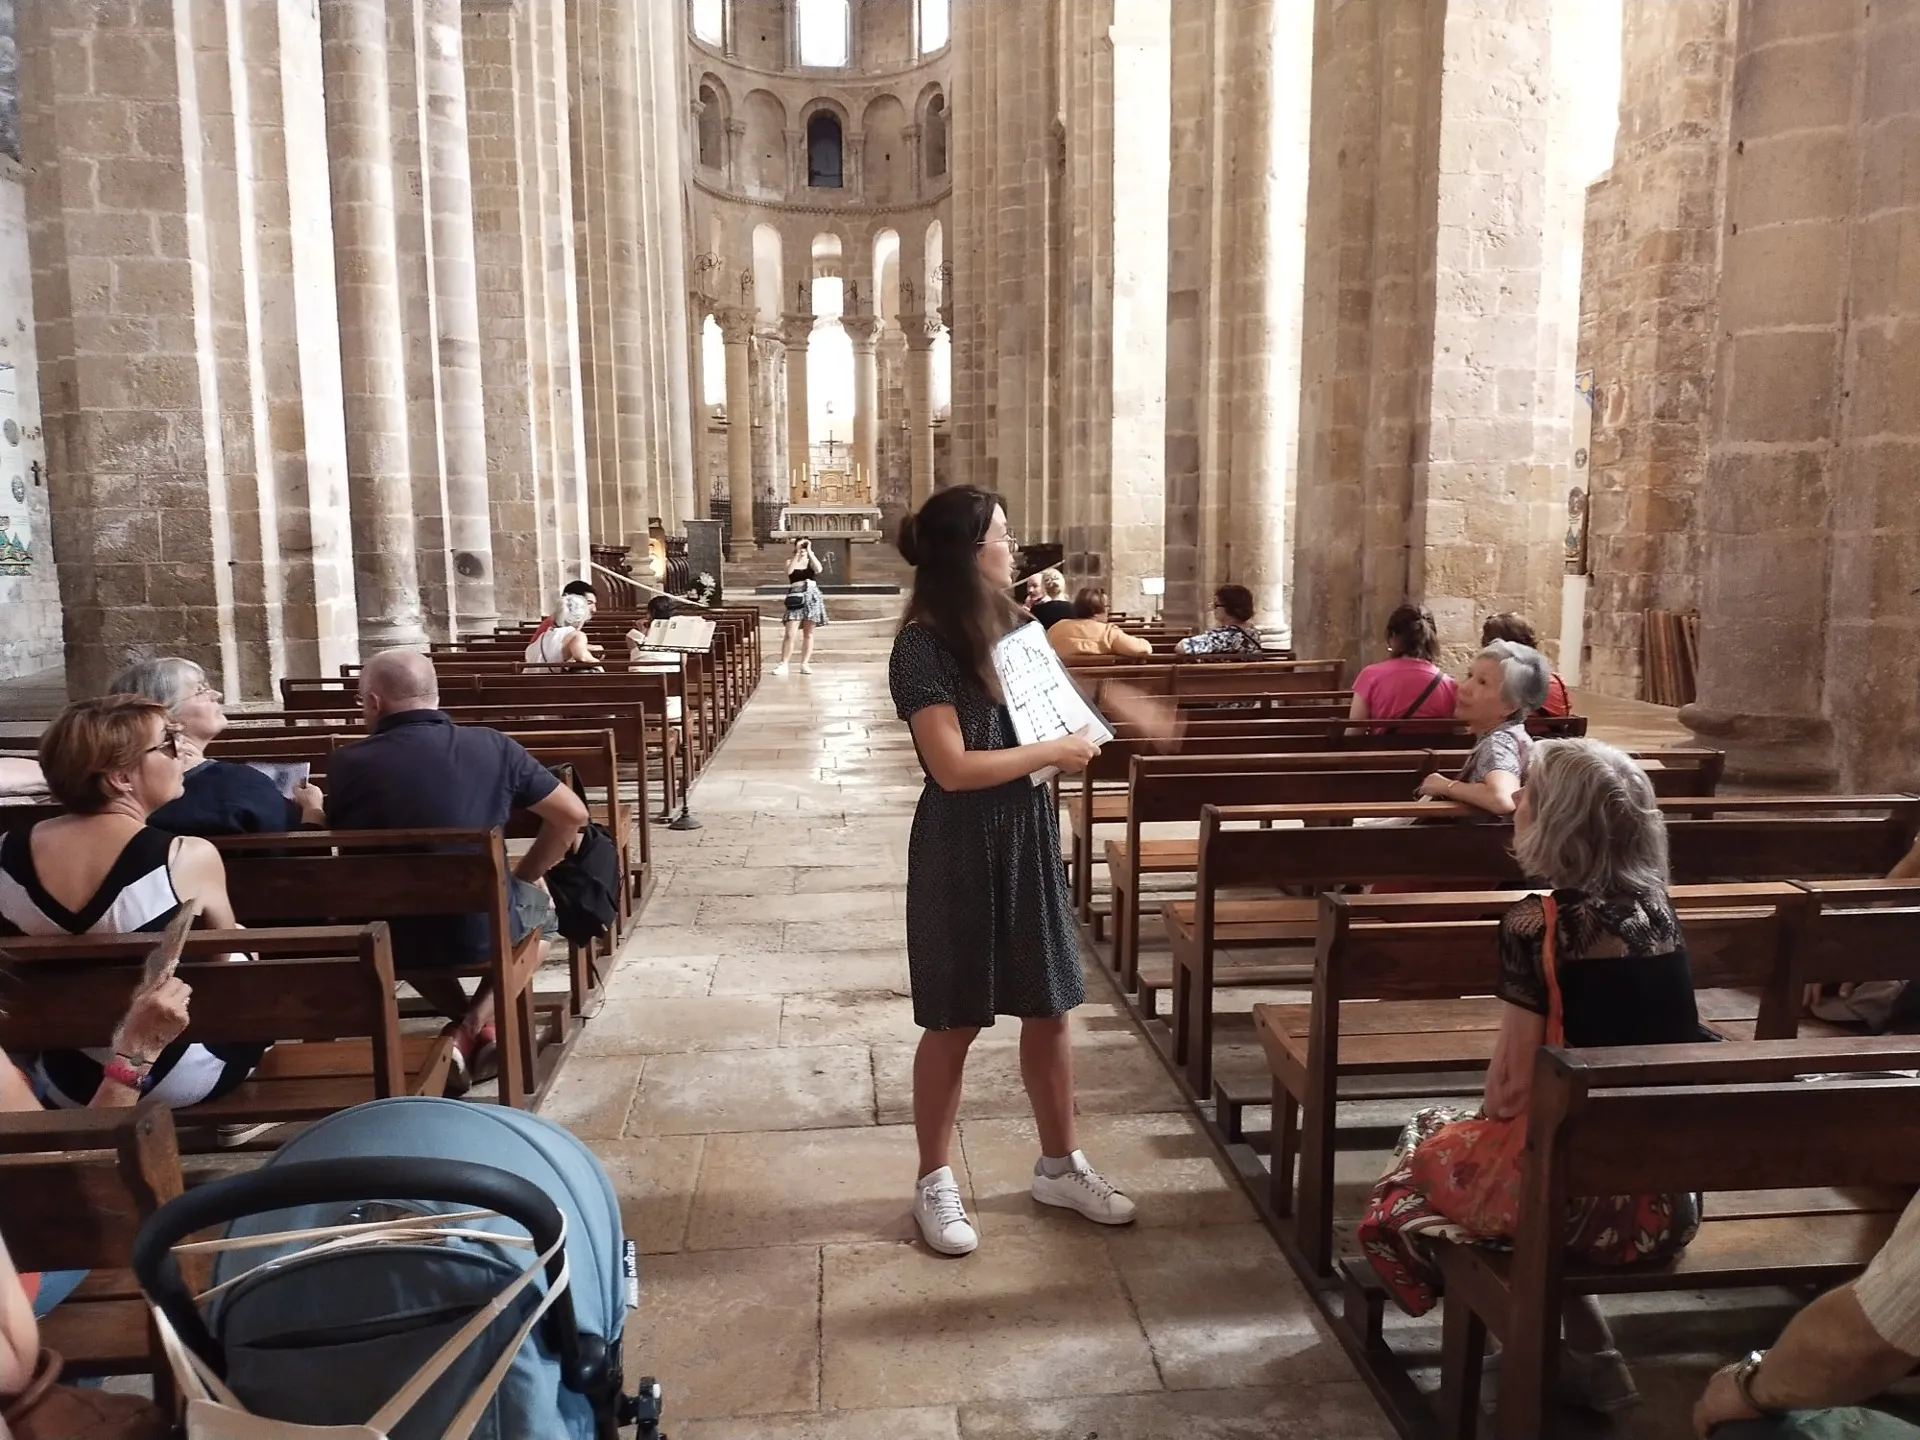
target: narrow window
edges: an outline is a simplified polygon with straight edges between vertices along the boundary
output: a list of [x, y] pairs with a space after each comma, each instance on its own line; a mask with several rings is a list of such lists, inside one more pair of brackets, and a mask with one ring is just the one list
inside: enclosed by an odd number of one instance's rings
[[948, 134], [947, 113], [943, 95], [935, 95], [928, 104], [924, 127], [924, 142], [926, 154], [925, 172], [929, 178], [943, 176], [947, 173]]
[[692, 9], [693, 28], [696, 39], [717, 47], [724, 45], [725, 11], [726, 0], [693, 0]]
[[697, 130], [699, 164], [711, 168], [719, 168], [722, 164], [722, 133], [724, 122], [718, 97], [712, 86], [704, 84], [699, 89], [700, 111]]
[[799, 61], [803, 67], [842, 68], [850, 62], [850, 12], [847, 0], [798, 0], [798, 39]]
[[829, 112], [821, 111], [814, 114], [809, 121], [807, 129], [809, 172], [809, 186], [817, 188], [841, 188], [843, 171], [843, 137], [839, 120]]
[[950, 10], [951, 0], [919, 0], [919, 53], [923, 55], [930, 54], [944, 48], [950, 41]]

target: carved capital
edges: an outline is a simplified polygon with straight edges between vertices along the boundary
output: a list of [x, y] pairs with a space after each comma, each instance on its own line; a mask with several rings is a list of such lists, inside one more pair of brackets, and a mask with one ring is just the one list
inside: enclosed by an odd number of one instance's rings
[[738, 139], [746, 134], [747, 127], [744, 121], [732, 119], [725, 123], [726, 134]]
[[720, 327], [724, 343], [728, 345], [746, 345], [751, 339], [754, 332], [755, 313], [751, 308], [722, 305], [715, 305], [712, 312]]
[[780, 331], [781, 339], [789, 351], [803, 351], [807, 349], [817, 317], [810, 313], [789, 313], [782, 316]]
[[881, 319], [873, 314], [843, 316], [841, 322], [852, 341], [856, 353], [871, 354], [881, 325]]
[[917, 314], [908, 314], [899, 316], [899, 323], [909, 349], [916, 352], [930, 351], [942, 328], [940, 319], [937, 315]]

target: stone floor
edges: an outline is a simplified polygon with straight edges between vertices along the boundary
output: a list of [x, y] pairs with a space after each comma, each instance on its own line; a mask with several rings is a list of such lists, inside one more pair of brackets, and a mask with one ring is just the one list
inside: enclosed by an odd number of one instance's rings
[[959, 1260], [936, 1257], [917, 1241], [907, 1207], [917, 1164], [910, 1115], [911, 1020], [904, 949], [905, 849], [920, 777], [906, 729], [893, 716], [884, 675], [889, 622], [830, 626], [814, 676], [768, 677], [692, 797], [704, 830], [656, 833], [662, 880], [608, 988], [608, 999], [553, 1088], [544, 1111], [589, 1139], [612, 1173], [643, 1258], [643, 1304], [628, 1327], [628, 1374], [660, 1377], [675, 1440], [1025, 1440], [1029, 1437], [1388, 1437], [1390, 1430], [1139, 1033], [1097, 977], [1076, 1020], [1083, 1145], [1140, 1203], [1139, 1223], [1118, 1233], [1034, 1205], [1025, 1188], [1037, 1147], [1008, 1025], [981, 1038], [970, 1067], [955, 1163], [983, 1236], [979, 1252]]

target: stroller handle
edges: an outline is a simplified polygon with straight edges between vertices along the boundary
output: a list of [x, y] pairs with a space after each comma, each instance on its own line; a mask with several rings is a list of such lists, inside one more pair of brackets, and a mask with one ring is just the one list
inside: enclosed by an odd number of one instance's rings
[[[386, 1199], [452, 1202], [489, 1209], [527, 1228], [537, 1254], [553, 1246], [562, 1232], [562, 1216], [550, 1197], [542, 1189], [510, 1171], [464, 1161], [383, 1156], [316, 1161], [266, 1167], [191, 1189], [158, 1209], [142, 1224], [133, 1246], [132, 1268], [143, 1290], [167, 1317], [185, 1344], [224, 1378], [224, 1358], [185, 1283], [172, 1248], [185, 1237], [256, 1214], [310, 1204]], [[571, 1389], [588, 1378], [580, 1362], [580, 1345], [570, 1293], [561, 1293], [541, 1322], [548, 1342], [558, 1354]], [[546, 1265], [549, 1285], [557, 1281], [566, 1256], [557, 1252]]]

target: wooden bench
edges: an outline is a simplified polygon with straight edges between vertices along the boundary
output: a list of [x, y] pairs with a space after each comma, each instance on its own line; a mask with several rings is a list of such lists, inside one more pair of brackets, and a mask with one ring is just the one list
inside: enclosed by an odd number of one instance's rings
[[[562, 1015], [557, 1044], [540, 1047], [532, 981], [544, 958], [545, 940], [530, 935], [516, 945], [510, 938], [506, 857], [501, 830], [422, 829], [414, 830], [307, 831], [287, 834], [220, 837], [214, 841], [226, 864], [229, 892], [239, 919], [247, 925], [313, 921], [358, 922], [481, 912], [488, 917], [490, 949], [483, 962], [467, 967], [428, 967], [428, 973], [479, 978], [491, 983], [496, 999], [501, 1103], [523, 1109], [544, 1084], [573, 1028]], [[409, 979], [408, 957], [402, 952], [394, 961], [400, 980]]]
[[[1211, 1047], [1218, 952], [1300, 944], [1302, 924], [1314, 920], [1313, 902], [1270, 893], [1288, 886], [1316, 893], [1337, 886], [1393, 883], [1428, 889], [1479, 889], [1523, 880], [1511, 852], [1511, 826], [1503, 823], [1447, 824], [1479, 815], [1463, 806], [1433, 802], [1369, 806], [1206, 806], [1201, 815], [1195, 900], [1163, 904], [1161, 913], [1172, 951], [1172, 1053], [1202, 1104], [1214, 1097]], [[1663, 798], [1674, 883], [1843, 878], [1884, 875], [1911, 847], [1920, 821], [1920, 799], [1904, 796]], [[1266, 966], [1238, 969], [1230, 979], [1235, 985], [1301, 983], [1307, 978], [1303, 966]], [[1348, 824], [1363, 819], [1415, 819], [1440, 823], [1380, 827]], [[1225, 898], [1222, 890], [1267, 890], [1271, 898]], [[1222, 1103], [1239, 1106], [1246, 1096], [1228, 1096]]]
[[[1559, 1363], [1559, 1315], [1564, 1294], [1678, 1292], [1758, 1285], [1829, 1286], [1855, 1276], [1886, 1241], [1920, 1175], [1920, 1080], [1886, 1078], [1883, 1072], [1920, 1068], [1920, 1039], [1887, 1037], [1583, 1050], [1542, 1049], [1534, 1066], [1523, 1189], [1512, 1252], [1441, 1243], [1436, 1248], [1445, 1283], [1441, 1433], [1464, 1440], [1477, 1432], [1479, 1377], [1488, 1330], [1504, 1343], [1496, 1434], [1503, 1440], [1535, 1440], [1544, 1433]], [[1568, 1200], [1598, 1194], [1658, 1194], [1706, 1191], [1705, 1216], [1697, 1239], [1671, 1261], [1619, 1267], [1571, 1264], [1564, 1251]], [[1367, 1321], [1368, 1351], [1378, 1343]], [[1808, 1083], [1809, 1073], [1837, 1077]]]
[[[188, 1038], [206, 1044], [274, 1044], [252, 1075], [227, 1095], [179, 1111], [183, 1123], [282, 1123], [316, 1119], [374, 1098], [444, 1092], [449, 1057], [447, 1043], [436, 1035], [401, 1036], [391, 941], [385, 924], [360, 925], [275, 927], [232, 931], [196, 930], [187, 935], [179, 973], [194, 989]], [[83, 1049], [111, 1045], [114, 1028], [143, 977], [143, 964], [157, 937], [151, 934], [14, 937], [5, 942], [9, 979], [6, 1013], [0, 1020], [0, 1046], [10, 1051]], [[230, 963], [229, 953], [250, 953], [254, 959]]]
[[167, 1362], [150, 1327], [147, 1307], [131, 1274], [133, 1240], [144, 1220], [183, 1189], [172, 1115], [162, 1106], [150, 1103], [140, 1107], [0, 1114], [0, 1231], [19, 1271], [88, 1270], [89, 1274], [78, 1290], [40, 1322], [42, 1344], [60, 1353], [68, 1379], [152, 1373], [160, 1399], [169, 1395]]
[[[1498, 919], [1521, 895], [1510, 891], [1458, 895], [1319, 896], [1311, 1000], [1304, 1004], [1255, 1004], [1251, 1015], [1271, 1072], [1274, 1121], [1269, 1199], [1276, 1216], [1294, 1215], [1294, 1161], [1299, 1158], [1299, 1212], [1293, 1238], [1302, 1263], [1313, 1275], [1331, 1274], [1336, 1104], [1344, 1081], [1368, 1080], [1365, 1099], [1416, 1099], [1439, 1093], [1432, 1077], [1438, 1074], [1478, 1091], [1499, 1035], [1503, 1006], [1492, 994], [1499, 974]], [[1703, 1023], [1752, 1020], [1757, 1010], [1748, 991], [1760, 990], [1759, 1030], [1770, 1038], [1792, 1033], [1784, 1002], [1792, 978], [1792, 956], [1811, 904], [1802, 890], [1783, 881], [1751, 885], [1678, 886], [1669, 893], [1683, 924]]]
[[1920, 980], [1920, 880], [1861, 879], [1799, 882], [1813, 906], [1802, 943], [1796, 950], [1790, 987], [1789, 1024], [1820, 1026], [1802, 1015], [1800, 996], [1804, 985], [1883, 981], [1909, 982]]

